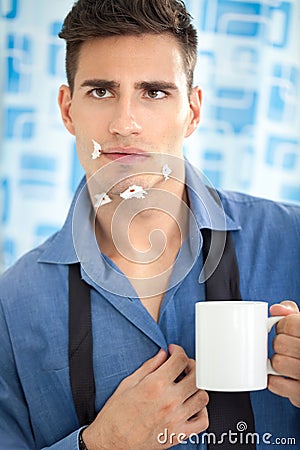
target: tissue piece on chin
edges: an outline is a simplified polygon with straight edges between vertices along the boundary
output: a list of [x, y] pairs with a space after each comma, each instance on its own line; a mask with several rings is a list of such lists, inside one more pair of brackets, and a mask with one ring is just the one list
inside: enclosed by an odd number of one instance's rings
[[119, 195], [125, 200], [133, 198], [142, 199], [146, 197], [144, 196], [148, 194], [147, 193], [141, 186], [133, 185], [126, 190], [122, 193]]
[[170, 179], [169, 175], [173, 172], [172, 171], [169, 167], [168, 164], [165, 164], [162, 169], [162, 173], [165, 179], [165, 180], [169, 180]]
[[97, 208], [104, 205], [109, 203], [112, 202], [112, 201], [109, 196], [105, 193], [101, 193], [103, 194], [99, 194], [95, 195], [96, 201], [94, 207]]
[[102, 148], [100, 144], [93, 140], [92, 141], [94, 146], [94, 150], [91, 156], [92, 156], [93, 161], [94, 160], [100, 157], [101, 156]]

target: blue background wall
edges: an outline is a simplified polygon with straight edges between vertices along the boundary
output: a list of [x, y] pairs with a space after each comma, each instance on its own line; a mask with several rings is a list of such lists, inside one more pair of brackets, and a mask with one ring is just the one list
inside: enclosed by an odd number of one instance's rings
[[[199, 59], [195, 81], [203, 87], [204, 97], [201, 128], [186, 142], [185, 151], [190, 160], [205, 172], [215, 186], [242, 191], [278, 200], [300, 202], [300, 0], [190, 0], [185, 2], [194, 17], [199, 31]], [[64, 220], [73, 192], [82, 173], [76, 157], [73, 139], [64, 129], [61, 123], [57, 105], [58, 86], [65, 81], [64, 66], [64, 43], [56, 37], [63, 18], [73, 4], [71, 0], [0, 0], [0, 80], [2, 87], [0, 94], [1, 107], [0, 150], [0, 271], [9, 266], [23, 253], [39, 243], [60, 227]]]

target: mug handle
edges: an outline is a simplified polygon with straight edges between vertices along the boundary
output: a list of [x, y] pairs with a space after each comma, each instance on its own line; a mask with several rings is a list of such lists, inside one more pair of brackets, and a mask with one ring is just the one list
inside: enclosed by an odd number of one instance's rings
[[[269, 334], [273, 326], [283, 318], [286, 316], [271, 316], [273, 317], [268, 317], [267, 322], [268, 330], [268, 332]], [[267, 374], [276, 375], [281, 375], [273, 369], [270, 359], [268, 357], [267, 364]]]

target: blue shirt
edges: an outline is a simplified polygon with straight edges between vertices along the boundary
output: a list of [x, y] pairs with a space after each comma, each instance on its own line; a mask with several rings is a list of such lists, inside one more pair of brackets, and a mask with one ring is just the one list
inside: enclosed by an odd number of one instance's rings
[[[190, 221], [190, 236], [178, 255], [168, 290], [163, 299], [158, 324], [154, 321], [142, 304], [127, 279], [109, 259], [101, 255], [96, 244], [91, 223], [91, 204], [83, 181], [78, 189], [63, 229], [43, 244], [23, 257], [0, 278], [0, 362], [0, 450], [21, 450], [50, 448], [57, 450], [78, 449], [77, 440], [79, 428], [71, 394], [68, 363], [68, 264], [82, 261], [82, 277], [91, 286], [92, 318], [94, 349], [93, 355], [96, 387], [96, 411], [100, 410], [122, 380], [136, 370], [143, 362], [156, 354], [160, 348], [166, 349], [169, 343], [181, 344], [190, 358], [194, 358], [195, 323], [195, 303], [205, 300], [204, 284], [198, 279], [202, 268], [202, 239], [199, 231], [202, 227], [231, 230], [239, 266], [242, 299], [267, 301], [270, 305], [289, 298], [300, 304], [300, 207], [282, 204], [237, 193], [219, 192], [223, 210], [213, 199], [195, 171], [187, 163], [186, 182], [193, 216]], [[298, 449], [300, 444], [300, 410], [292, 405], [289, 400], [272, 394], [268, 389], [251, 393], [259, 449], [264, 449], [281, 439], [295, 438]], [[183, 448], [205, 448], [205, 440], [194, 438], [194, 443], [187, 441]]]

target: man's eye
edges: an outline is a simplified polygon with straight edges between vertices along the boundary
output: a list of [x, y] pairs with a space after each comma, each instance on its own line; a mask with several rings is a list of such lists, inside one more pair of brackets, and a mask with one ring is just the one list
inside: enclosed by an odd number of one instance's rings
[[98, 98], [105, 98], [112, 97], [112, 95], [107, 89], [103, 88], [97, 88], [90, 91], [90, 92], [93, 97]]
[[147, 98], [156, 99], [161, 99], [167, 97], [167, 93], [163, 91], [159, 90], [151, 89], [146, 92], [146, 96]]

